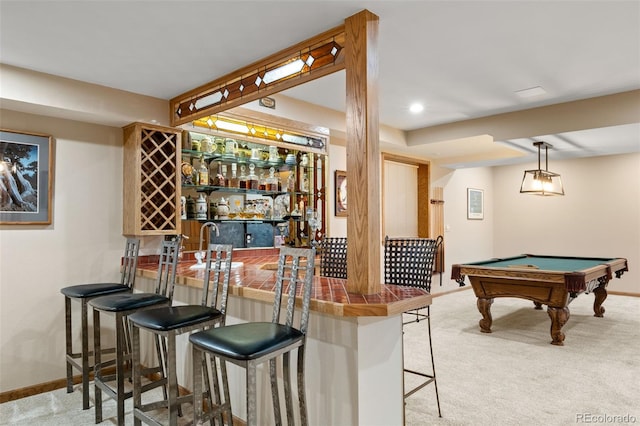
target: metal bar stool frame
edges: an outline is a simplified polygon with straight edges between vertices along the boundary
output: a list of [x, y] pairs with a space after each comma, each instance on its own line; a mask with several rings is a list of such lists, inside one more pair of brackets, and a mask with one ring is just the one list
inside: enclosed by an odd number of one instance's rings
[[[94, 373], [95, 423], [103, 422], [102, 403], [102, 396], [103, 392], [116, 401], [118, 425], [124, 425], [124, 403], [126, 399], [132, 397], [133, 391], [125, 391], [124, 386], [126, 378], [131, 376], [131, 372], [126, 371], [127, 364], [131, 365], [131, 353], [126, 342], [129, 331], [127, 316], [142, 309], [148, 309], [161, 306], [170, 306], [172, 302], [181, 237], [180, 235], [166, 236], [162, 243], [161, 253], [159, 257], [159, 264], [154, 293], [142, 293], [120, 294], [95, 298], [88, 303], [93, 307], [95, 360]], [[116, 352], [115, 373], [107, 375], [102, 372], [103, 365], [100, 354], [101, 341], [100, 328], [100, 313], [112, 315], [115, 319], [116, 343]], [[160, 366], [146, 369], [143, 374], [156, 373], [160, 371], [164, 374], [161, 356], [163, 352], [162, 343], [158, 338], [156, 344], [156, 350]], [[115, 388], [108, 384], [115, 380]], [[143, 391], [149, 390], [146, 386]]]
[[[132, 333], [133, 357], [133, 375], [134, 425], [139, 425], [143, 422], [147, 424], [161, 425], [160, 419], [149, 412], [163, 408], [168, 409], [169, 425], [177, 425], [181, 404], [193, 402], [193, 394], [178, 396], [178, 388], [176, 358], [176, 336], [196, 330], [201, 330], [224, 325], [227, 306], [228, 292], [232, 260], [232, 245], [209, 244], [206, 251], [206, 264], [204, 272], [202, 297], [200, 305], [185, 305], [156, 308], [137, 312], [129, 316]], [[168, 397], [163, 400], [142, 404], [142, 380], [140, 334], [141, 329], [162, 337], [166, 342], [167, 351], [163, 355], [165, 362], [166, 376], [159, 380], [153, 382], [153, 387], [168, 385]], [[207, 391], [209, 407], [221, 405], [220, 389], [218, 381], [214, 379], [215, 401], [211, 397], [211, 386], [207, 380]], [[224, 384], [225, 400], [229, 400], [228, 385]], [[222, 424], [222, 414], [218, 419]], [[203, 356], [202, 362], [206, 364]], [[205, 377], [209, 377], [208, 372]]]
[[[198, 361], [206, 353], [213, 359], [220, 359], [222, 363], [230, 362], [246, 369], [246, 382], [247, 426], [254, 426], [267, 423], [262, 418], [258, 424], [257, 401], [257, 366], [268, 361], [275, 424], [282, 425], [276, 360], [282, 355], [282, 365], [287, 423], [292, 426], [294, 422], [290, 360], [291, 351], [297, 348], [297, 383], [301, 425], [308, 425], [305, 391], [304, 368], [305, 344], [309, 318], [309, 310], [315, 263], [315, 248], [306, 249], [283, 247], [280, 251], [272, 318], [272, 322], [253, 322], [223, 326], [192, 334], [189, 339], [192, 345], [193, 360], [194, 412], [194, 424], [201, 424], [205, 422], [202, 401], [203, 390], [201, 365]], [[295, 306], [298, 287], [302, 283], [300, 321], [295, 321]], [[279, 322], [283, 295], [286, 291], [287, 296], [286, 309], [286, 317], [283, 323]], [[225, 409], [230, 419], [232, 418], [230, 402], [225, 400]], [[303, 269], [303, 277], [299, 277], [299, 269]]]
[[[385, 240], [384, 260], [385, 284], [409, 286], [423, 289], [427, 292], [431, 292], [431, 281], [434, 263], [438, 247], [442, 244], [443, 239], [441, 235], [437, 239], [417, 238], [391, 238], [387, 236]], [[434, 383], [439, 418], [442, 417], [441, 412], [434, 361], [430, 316], [430, 305], [407, 312], [415, 315], [415, 319], [403, 323], [403, 327], [408, 324], [420, 322], [421, 319], [426, 319], [428, 328], [429, 344], [432, 372], [426, 373], [402, 367], [404, 372], [423, 377], [425, 380], [410, 390], [404, 392], [404, 400], [429, 384]], [[426, 309], [426, 314], [421, 313], [421, 309]]]
[[[120, 283], [99, 283], [83, 284], [66, 287], [60, 290], [65, 297], [65, 326], [66, 366], [67, 394], [73, 392], [74, 381], [73, 376], [74, 367], [82, 373], [83, 410], [90, 408], [89, 382], [94, 365], [89, 363], [89, 358], [94, 356], [94, 352], [89, 349], [88, 302], [94, 298], [112, 294], [132, 291], [135, 283], [140, 240], [136, 238], [127, 238], [121, 268], [121, 278]], [[81, 306], [81, 352], [74, 352], [73, 346], [72, 301], [78, 301]], [[103, 348], [102, 354], [115, 353], [115, 348]], [[80, 359], [80, 363], [76, 360]]]

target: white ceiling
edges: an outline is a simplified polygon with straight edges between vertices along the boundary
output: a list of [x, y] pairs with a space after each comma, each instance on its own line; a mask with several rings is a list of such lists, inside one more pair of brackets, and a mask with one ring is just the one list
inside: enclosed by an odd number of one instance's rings
[[[640, 89], [640, 1], [309, 1], [62, 1], [0, 0], [0, 59], [2, 63], [165, 99], [171, 98], [344, 22], [345, 18], [366, 8], [379, 16], [379, 90], [380, 122], [405, 131], [480, 117]], [[529, 138], [505, 141], [525, 154], [533, 152], [532, 140], [542, 138], [554, 145], [554, 158], [570, 158], [640, 151], [640, 124], [550, 135], [533, 135]], [[340, 111], [345, 109], [344, 74], [338, 73], [286, 91], [286, 95]], [[449, 166], [499, 164], [530, 159], [529, 155], [520, 158], [455, 164]], [[425, 155], [442, 155], [443, 147], [425, 145], [410, 148]], [[541, 86], [547, 93], [522, 99], [515, 91]], [[411, 102], [422, 102], [426, 109], [418, 115], [407, 111]]]

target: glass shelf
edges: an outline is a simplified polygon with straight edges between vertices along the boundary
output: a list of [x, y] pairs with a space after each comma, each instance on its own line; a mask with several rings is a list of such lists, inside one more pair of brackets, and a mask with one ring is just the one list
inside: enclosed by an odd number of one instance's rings
[[207, 185], [182, 185], [182, 189], [193, 189], [197, 192], [203, 192], [210, 193], [216, 191], [232, 193], [245, 194], [256, 194], [274, 197], [279, 195], [283, 195], [289, 193], [285, 191], [273, 191], [254, 189], [237, 188], [217, 186]]
[[193, 159], [198, 159], [203, 158], [206, 162], [216, 161], [220, 161], [226, 164], [236, 163], [240, 165], [254, 164], [256, 167], [264, 169], [272, 167], [284, 172], [289, 171], [296, 167], [307, 170], [316, 169], [323, 169], [311, 163], [304, 166], [297, 164], [287, 164], [281, 159], [277, 161], [252, 160], [251, 158], [243, 157], [238, 157], [226, 154], [214, 153], [208, 153], [192, 150], [182, 149], [183, 157], [186, 155]]
[[258, 224], [267, 222], [272, 223], [280, 223], [287, 222], [289, 219], [281, 218], [266, 218], [262, 219], [258, 218], [248, 219], [232, 219], [227, 219], [181, 219], [184, 221], [195, 221], [203, 223], [206, 222], [214, 222], [219, 223], [217, 222], [228, 223], [249, 223], [249, 224], [253, 223]]

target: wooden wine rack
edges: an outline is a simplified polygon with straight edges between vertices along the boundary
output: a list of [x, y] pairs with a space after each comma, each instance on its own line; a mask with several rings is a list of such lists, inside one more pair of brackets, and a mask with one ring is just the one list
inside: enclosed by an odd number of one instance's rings
[[180, 181], [179, 166], [181, 147], [181, 130], [141, 123], [133, 123], [123, 128], [124, 136], [123, 223], [123, 235], [155, 235], [176, 234], [181, 232], [180, 209]]

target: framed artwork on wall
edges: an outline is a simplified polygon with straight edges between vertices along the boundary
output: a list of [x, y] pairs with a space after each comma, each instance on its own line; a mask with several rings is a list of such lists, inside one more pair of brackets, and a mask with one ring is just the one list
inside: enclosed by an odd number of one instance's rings
[[335, 216], [347, 216], [347, 180], [346, 171], [336, 170], [335, 173]]
[[484, 196], [484, 191], [481, 189], [477, 189], [467, 188], [467, 219], [472, 220], [482, 220], [484, 217], [484, 208], [483, 204]]
[[53, 197], [53, 169], [54, 161], [53, 140], [51, 136], [42, 134], [0, 129], [0, 225], [47, 225], [52, 223]]

